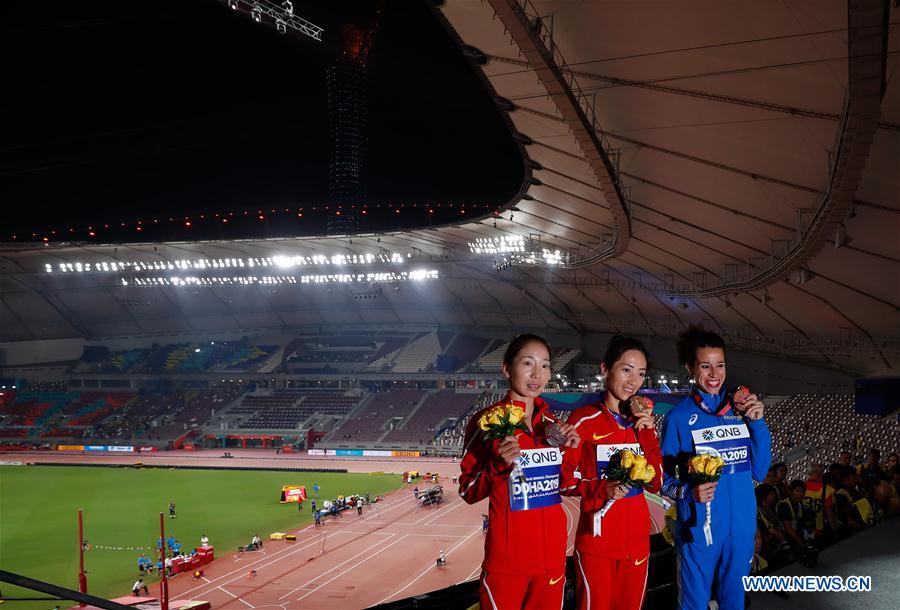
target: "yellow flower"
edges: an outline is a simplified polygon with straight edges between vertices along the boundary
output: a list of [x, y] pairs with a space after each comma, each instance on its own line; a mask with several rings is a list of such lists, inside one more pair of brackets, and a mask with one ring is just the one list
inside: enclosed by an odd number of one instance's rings
[[524, 409], [518, 406], [513, 405], [509, 409], [509, 420], [510, 424], [517, 424], [521, 422], [525, 417], [525, 413]]
[[487, 414], [488, 420], [488, 425], [501, 425], [501, 414], [497, 408]]
[[641, 455], [637, 454], [634, 457], [634, 463], [636, 467], [642, 468], [647, 465], [647, 461], [645, 457]]
[[706, 468], [705, 472], [709, 475], [715, 475], [718, 469], [724, 465], [723, 460], [717, 456], [710, 456], [706, 463]]
[[655, 468], [651, 464], [647, 464], [644, 470], [645, 475], [643, 479], [644, 481], [649, 482], [648, 483], [652, 481], [656, 474]]
[[633, 452], [624, 449], [621, 453], [621, 459], [620, 463], [623, 468], [627, 469], [631, 468], [635, 461], [635, 456]]
[[706, 464], [710, 456], [706, 454], [700, 454], [690, 459], [689, 466], [689, 471], [703, 474], [707, 471], [705, 471]]
[[489, 428], [488, 420], [487, 418], [487, 414], [485, 414], [480, 417], [478, 421], [478, 425], [483, 431], [487, 431]]

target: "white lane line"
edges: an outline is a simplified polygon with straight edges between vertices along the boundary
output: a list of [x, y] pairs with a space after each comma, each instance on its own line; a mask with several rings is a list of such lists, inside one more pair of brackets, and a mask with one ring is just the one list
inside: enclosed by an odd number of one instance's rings
[[334, 580], [343, 576], [373, 557], [383, 552], [395, 544], [403, 541], [407, 537], [405, 535], [387, 545], [371, 554], [371, 555], [360, 561], [353, 566], [338, 574], [296, 599], [295, 601], [299, 601], [317, 591]]
[[[274, 559], [278, 556], [286, 556], [284, 553], [293, 554], [288, 551], [300, 550], [307, 547], [296, 547], [293, 545], [286, 547], [280, 551], [274, 552], [270, 558]], [[244, 567], [227, 573], [207, 582], [214, 582], [220, 580], [245, 569], [254, 563], [263, 560], [260, 558]], [[307, 539], [297, 541], [301, 543], [314, 540], [318, 541], [319, 534], [317, 532], [315, 535]], [[186, 595], [204, 587], [204, 585], [199, 585], [182, 593]], [[301, 534], [315, 527], [311, 525], [300, 530], [296, 530], [294, 534]]]
[[476, 578], [477, 578], [482, 569], [482, 565], [478, 565], [462, 582], [467, 582]]
[[[397, 595], [411, 586], [431, 570], [436, 569], [436, 564], [432, 561], [429, 566], [410, 582], [390, 595], [379, 601], [376, 606], [385, 602], [389, 599]], [[470, 538], [481, 531], [480, 527], [474, 529], [474, 531], [449, 550], [446, 554], [448, 556], [455, 550], [467, 542], [469, 538]]]
[[[407, 504], [415, 498], [410, 497], [404, 499], [392, 502], [385, 502], [370, 504], [370, 510], [369, 509], [370, 516], [365, 516], [358, 522], [366, 522], [370, 520], [379, 520], [375, 517], [379, 517], [382, 513], [399, 509], [402, 504]], [[383, 503], [386, 505], [376, 508], [371, 508]]]
[[253, 605], [228, 591], [221, 586], [219, 586], [215, 588], [217, 588], [229, 595], [233, 598], [238, 600], [239, 601], [240, 601], [251, 608], [256, 608]]
[[[571, 511], [566, 505], [567, 504], [566, 499], [568, 498], [563, 498], [562, 505], [567, 515], [568, 524], [567, 529], [567, 540], [568, 536], [576, 522], [574, 517]], [[567, 555], [571, 552], [575, 545], [574, 541], [573, 539], [573, 543], [568, 547], [566, 551]]]
[[[296, 587], [287, 593], [278, 598], [278, 602], [310, 584], [322, 576], [339, 568], [359, 556], [368, 552], [372, 549], [380, 545], [390, 539], [386, 537], [386, 539], [379, 541], [353, 556], [327, 570], [327, 571], [319, 573], [316, 577]], [[388, 537], [393, 537], [397, 535], [392, 533]]]
[[[320, 544], [322, 540], [321, 536], [317, 536], [309, 540], [309, 543], [298, 547], [288, 547], [283, 551], [279, 551], [280, 556], [276, 557], [273, 556], [269, 562], [255, 567], [254, 569], [259, 569], [271, 565], [284, 558], [292, 555], [307, 548]], [[213, 580], [212, 582], [217, 582], [239, 572], [244, 575], [244, 571], [259, 562], [255, 562], [245, 565], [241, 570], [234, 570]], [[187, 591], [180, 593], [178, 597], [186, 597], [191, 594], [197, 595], [201, 595], [204, 593], [198, 593], [194, 594], [194, 592], [205, 587], [205, 585], [200, 585]], [[242, 577], [241, 575], [221, 583], [222, 585], [231, 583]], [[343, 534], [342, 530], [332, 533], [333, 536]]]

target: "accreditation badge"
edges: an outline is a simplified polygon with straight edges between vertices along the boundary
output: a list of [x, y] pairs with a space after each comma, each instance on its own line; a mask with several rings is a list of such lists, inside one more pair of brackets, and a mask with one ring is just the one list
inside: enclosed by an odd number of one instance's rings
[[510, 507], [512, 511], [530, 510], [560, 504], [559, 483], [562, 460], [562, 453], [559, 448], [523, 449], [519, 462], [520, 475], [515, 476], [511, 475], [508, 482], [509, 488]]

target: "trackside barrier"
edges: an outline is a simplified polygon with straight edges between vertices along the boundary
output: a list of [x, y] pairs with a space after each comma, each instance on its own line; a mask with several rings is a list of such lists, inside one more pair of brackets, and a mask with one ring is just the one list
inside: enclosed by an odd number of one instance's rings
[[133, 607], [125, 605], [102, 598], [69, 589], [6, 571], [0, 569], [0, 582], [4, 582], [24, 588], [55, 596], [54, 600], [70, 600], [109, 610], [134, 610]]

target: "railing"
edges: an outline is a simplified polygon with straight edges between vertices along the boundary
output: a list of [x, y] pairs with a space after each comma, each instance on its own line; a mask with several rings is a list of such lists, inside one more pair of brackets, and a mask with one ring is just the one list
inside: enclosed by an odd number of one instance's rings
[[[596, 94], [588, 95], [578, 81], [576, 72], [572, 70], [559, 49], [553, 36], [553, 17], [551, 13], [549, 28], [545, 23], [545, 17], [541, 17], [531, 0], [518, 0], [519, 7], [532, 27], [531, 32], [539, 41], [543, 50], [549, 54], [549, 63], [556, 68], [584, 115], [590, 122], [590, 127], [600, 146], [601, 157], [612, 180], [616, 195], [623, 210], [626, 224], [630, 225], [631, 212], [629, 199], [624, 192], [619, 166], [620, 156], [618, 150], [612, 147], [608, 139], [598, 124], [596, 110]], [[595, 253], [581, 257], [570, 253], [565, 254], [558, 266], [573, 269], [591, 266], [615, 255], [620, 235], [617, 224], [614, 222], [611, 245]], [[625, 234], [630, 235], [630, 228]]]
[[65, 588], [0, 569], [0, 581], [30, 590], [48, 594], [54, 597], [30, 598], [18, 598], [0, 597], [0, 602], [11, 601], [41, 601], [45, 600], [54, 601], [69, 600], [109, 610], [134, 610], [133, 607], [125, 605], [92, 595]]

